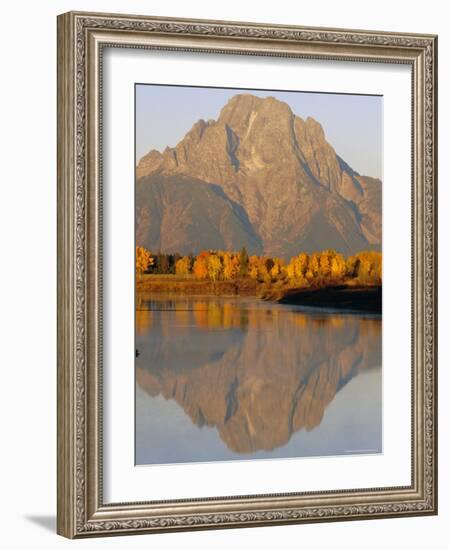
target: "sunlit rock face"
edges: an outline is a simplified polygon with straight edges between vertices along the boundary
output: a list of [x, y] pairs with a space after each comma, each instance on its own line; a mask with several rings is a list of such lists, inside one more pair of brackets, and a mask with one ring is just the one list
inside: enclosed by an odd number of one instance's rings
[[[213, 427], [230, 450], [241, 454], [273, 450], [286, 444], [294, 433], [300, 430], [311, 430], [321, 423], [325, 410], [340, 389], [361, 371], [380, 366], [381, 360], [381, 321], [376, 319], [362, 319], [352, 316], [312, 316], [294, 311], [288, 312], [275, 310], [234, 308], [232, 302], [223, 305], [210, 300], [198, 300], [181, 303], [168, 315], [156, 316], [154, 311], [146, 311], [146, 317], [138, 320], [137, 332], [142, 321], [142, 340], [136, 344], [142, 346], [136, 369], [137, 383], [152, 396], [161, 395], [166, 399], [175, 400], [196, 425]], [[204, 339], [202, 329], [210, 331], [216, 326], [217, 330]]]
[[302, 250], [309, 251], [332, 248], [347, 254], [370, 248], [381, 248], [381, 180], [359, 175], [338, 155], [326, 139], [324, 130], [318, 121], [311, 118], [304, 120], [294, 114], [287, 104], [272, 97], [262, 98], [246, 94], [239, 94], [230, 99], [223, 108], [217, 120], [198, 121], [175, 148], [166, 148], [164, 152], [151, 151], [141, 159], [137, 167], [137, 243], [150, 249], [186, 254], [198, 252], [203, 249], [219, 249], [238, 250], [244, 245], [249, 252], [288, 257]]

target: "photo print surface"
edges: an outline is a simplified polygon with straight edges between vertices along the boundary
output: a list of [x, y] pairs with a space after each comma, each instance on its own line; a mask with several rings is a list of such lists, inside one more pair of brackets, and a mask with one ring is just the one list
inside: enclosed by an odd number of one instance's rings
[[135, 245], [135, 306], [135, 461], [136, 465], [373, 454], [382, 452], [382, 96], [365, 95], [135, 84]]

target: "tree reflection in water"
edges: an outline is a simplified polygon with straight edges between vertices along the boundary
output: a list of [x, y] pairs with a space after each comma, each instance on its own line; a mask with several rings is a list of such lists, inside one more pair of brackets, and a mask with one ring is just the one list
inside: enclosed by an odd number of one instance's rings
[[361, 371], [378, 367], [381, 363], [381, 319], [359, 315], [305, 312], [297, 308], [268, 303], [253, 299], [145, 296], [138, 297], [136, 316], [136, 343], [139, 353], [136, 363], [136, 379], [140, 387], [151, 396], [162, 396], [177, 403], [198, 427], [208, 426], [216, 429], [222, 441], [235, 453], [246, 454], [261, 450], [269, 451], [286, 445], [294, 433], [302, 430], [311, 431], [322, 423], [326, 407], [332, 402], [339, 390]]

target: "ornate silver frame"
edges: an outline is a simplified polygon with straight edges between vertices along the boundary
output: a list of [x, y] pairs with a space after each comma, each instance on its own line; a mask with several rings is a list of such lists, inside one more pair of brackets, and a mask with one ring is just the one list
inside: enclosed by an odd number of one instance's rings
[[[58, 512], [57, 533], [70, 538], [183, 530], [237, 527], [437, 514], [437, 360], [437, 285], [436, 182], [437, 36], [427, 35], [296, 27], [244, 23], [69, 12], [58, 17]], [[262, 55], [410, 64], [412, 71], [412, 115], [413, 133], [412, 268], [413, 290], [412, 325], [412, 480], [411, 486], [311, 493], [215, 498], [158, 502], [103, 504], [102, 493], [102, 371], [101, 162], [101, 69], [102, 49], [106, 46]]]

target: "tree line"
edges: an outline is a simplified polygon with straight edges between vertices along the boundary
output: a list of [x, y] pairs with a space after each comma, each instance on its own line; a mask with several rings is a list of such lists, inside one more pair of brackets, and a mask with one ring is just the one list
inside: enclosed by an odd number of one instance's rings
[[363, 251], [351, 256], [346, 257], [334, 250], [327, 250], [310, 253], [302, 252], [291, 258], [289, 262], [277, 257], [249, 255], [244, 247], [240, 252], [216, 251], [203, 251], [196, 255], [165, 254], [161, 253], [154, 254], [142, 247], [136, 247], [136, 272], [139, 276], [145, 274], [171, 274], [183, 277], [192, 277], [199, 280], [230, 281], [245, 278], [250, 278], [264, 284], [272, 286], [297, 288], [313, 286], [322, 286], [352, 282], [363, 285], [380, 285], [382, 281], [382, 253], [375, 251]]

